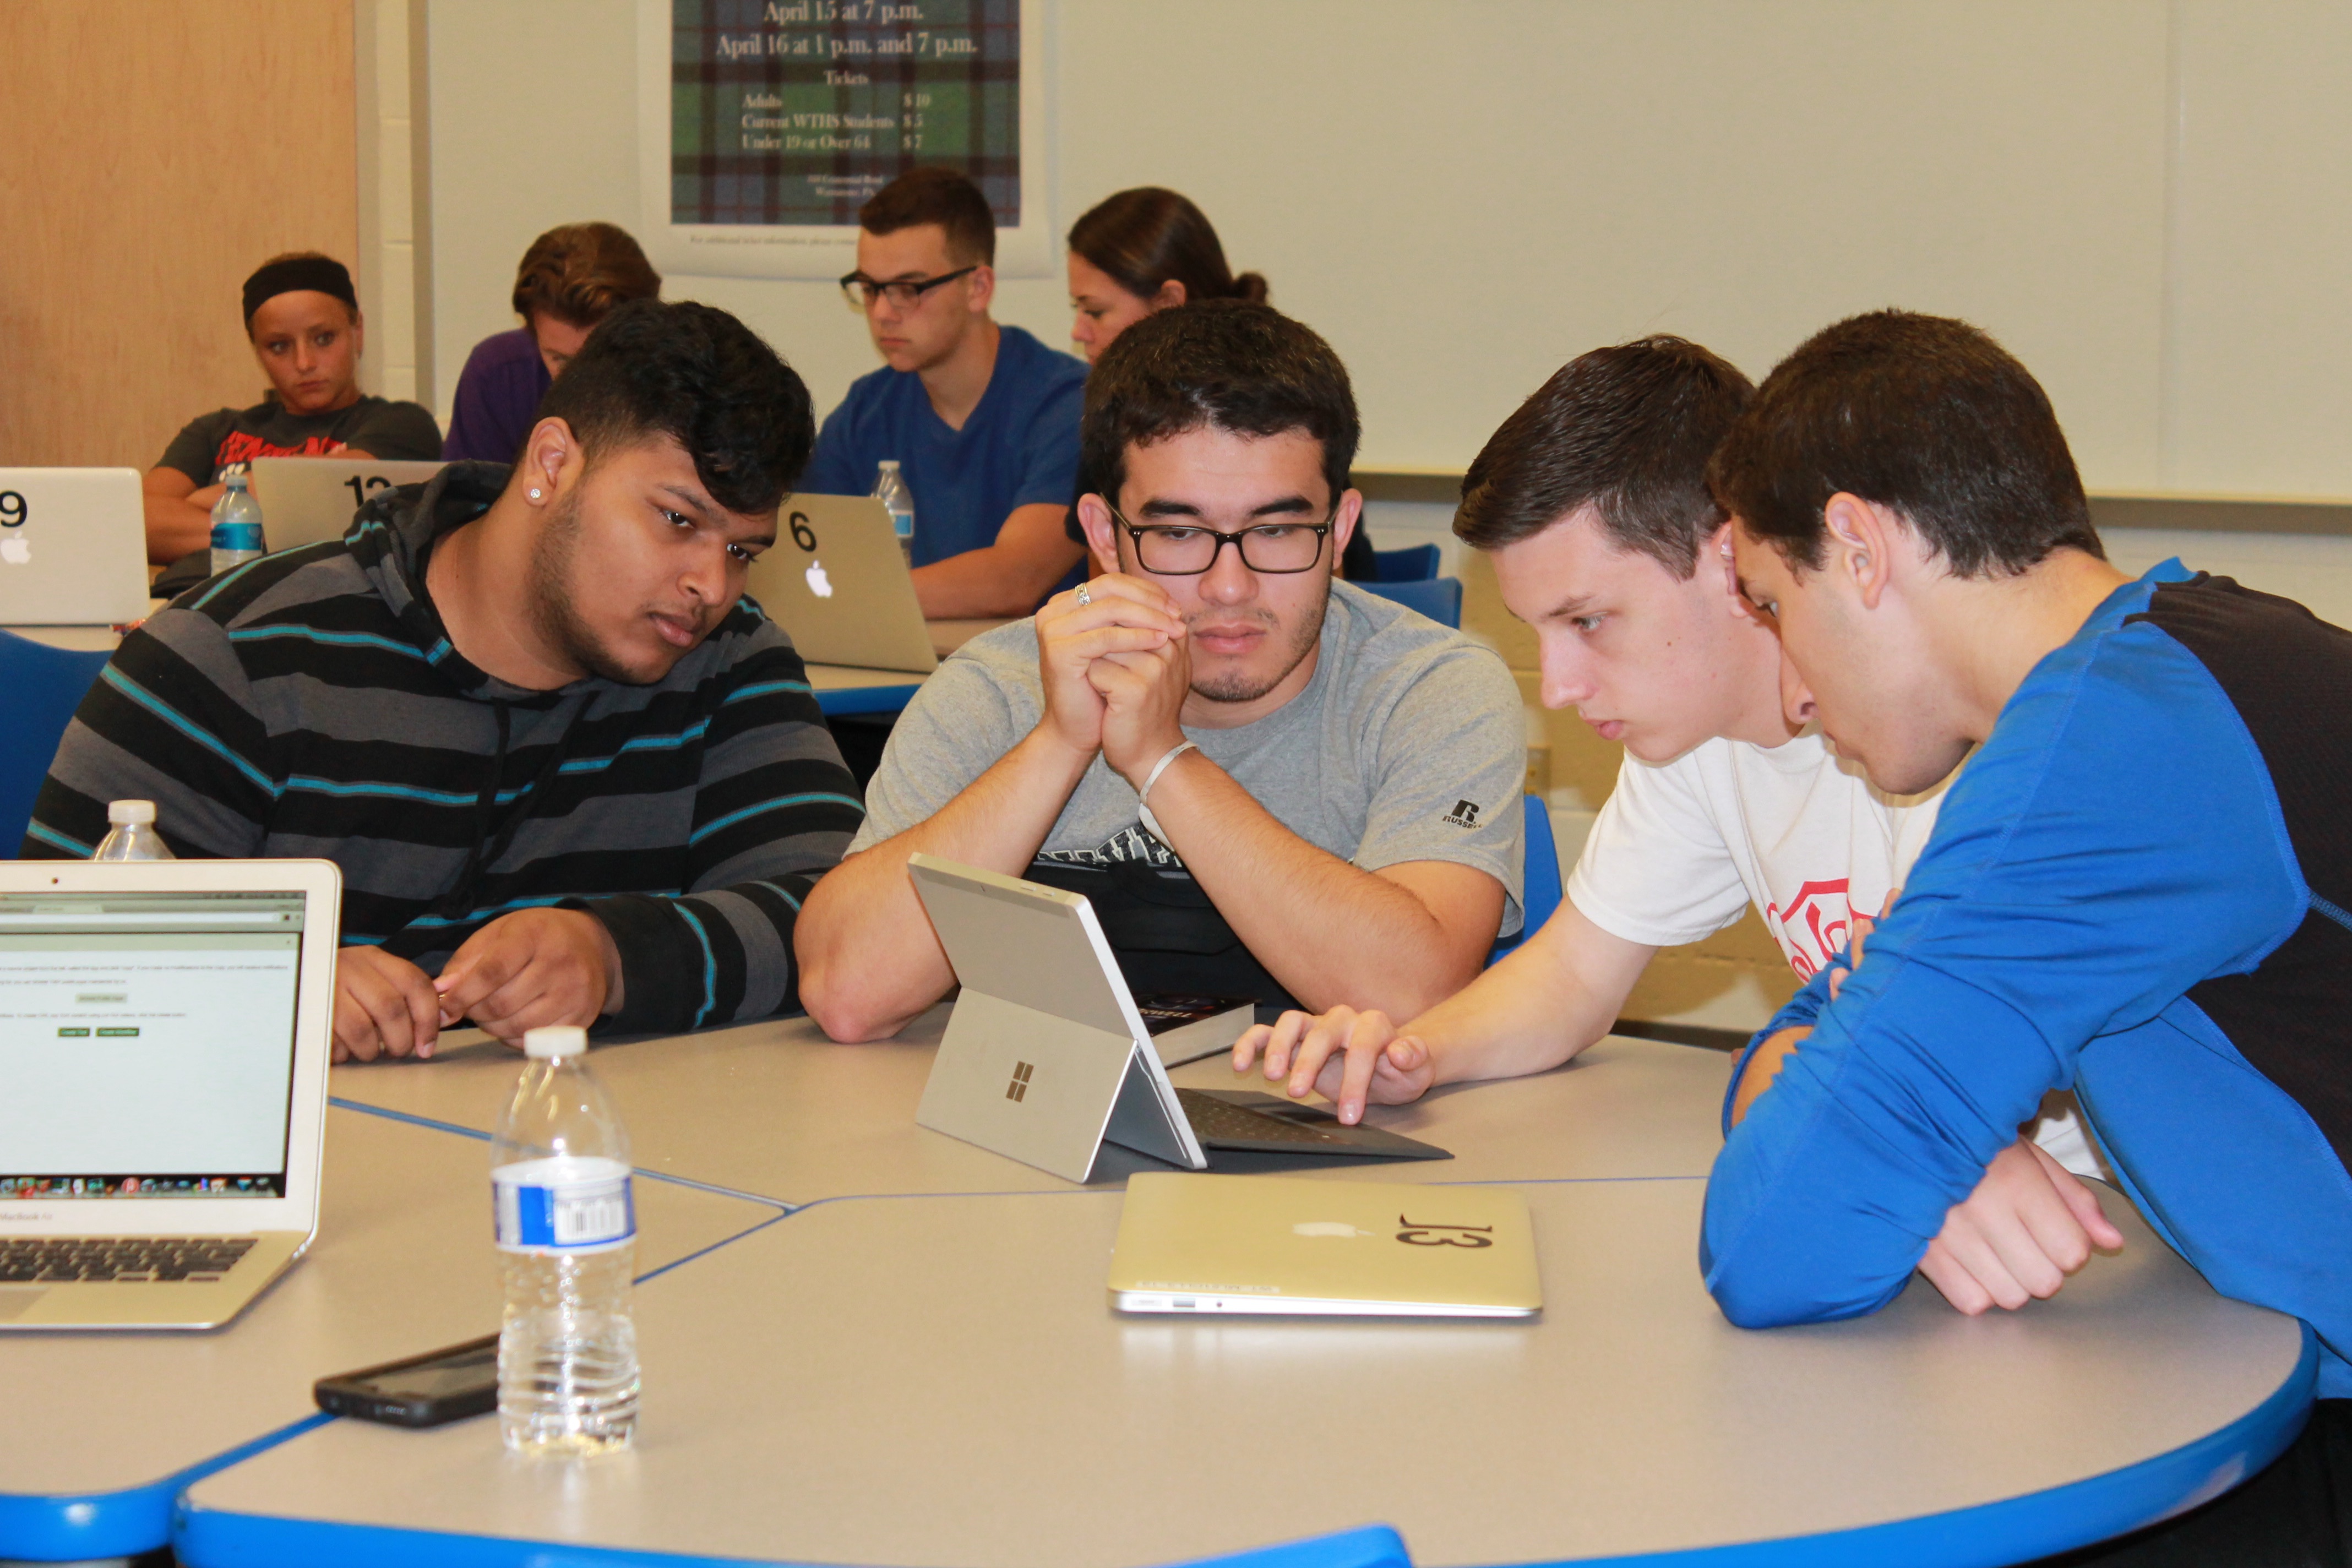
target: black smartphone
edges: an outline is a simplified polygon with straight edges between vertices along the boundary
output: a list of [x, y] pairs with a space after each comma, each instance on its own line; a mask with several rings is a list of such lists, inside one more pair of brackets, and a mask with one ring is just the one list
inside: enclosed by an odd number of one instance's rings
[[498, 1335], [494, 1333], [430, 1352], [319, 1380], [313, 1386], [317, 1405], [329, 1413], [412, 1427], [428, 1427], [487, 1413], [496, 1408]]

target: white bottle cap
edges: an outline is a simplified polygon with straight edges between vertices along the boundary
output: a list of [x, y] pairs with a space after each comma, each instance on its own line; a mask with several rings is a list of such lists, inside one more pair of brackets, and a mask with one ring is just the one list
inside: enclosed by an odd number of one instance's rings
[[153, 801], [136, 799], [113, 801], [109, 805], [108, 818], [110, 825], [142, 824], [152, 824], [156, 817], [156, 808]]
[[588, 1047], [585, 1028], [574, 1026], [549, 1026], [528, 1030], [523, 1037], [526, 1056], [534, 1059], [554, 1059], [584, 1054]]

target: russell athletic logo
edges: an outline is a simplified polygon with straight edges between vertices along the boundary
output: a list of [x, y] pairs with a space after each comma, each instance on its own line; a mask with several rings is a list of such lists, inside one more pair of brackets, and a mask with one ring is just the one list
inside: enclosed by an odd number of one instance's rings
[[1466, 828], [1475, 827], [1482, 809], [1480, 804], [1465, 799], [1458, 800], [1453, 810], [1444, 816], [1442, 820], [1452, 825]]
[[1017, 1062], [1004, 1097], [1018, 1103], [1024, 1100], [1034, 1072], [1034, 1066], [1026, 1062]]

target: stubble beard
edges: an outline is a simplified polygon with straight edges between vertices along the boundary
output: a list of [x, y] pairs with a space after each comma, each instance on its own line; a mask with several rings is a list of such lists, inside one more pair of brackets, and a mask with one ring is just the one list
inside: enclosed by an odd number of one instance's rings
[[[1309, 614], [1303, 615], [1292, 632], [1288, 655], [1278, 670], [1264, 679], [1255, 679], [1238, 668], [1207, 680], [1196, 679], [1190, 689], [1206, 701], [1238, 704], [1259, 700], [1288, 678], [1316, 647], [1327, 612], [1329, 595], [1329, 579], [1326, 576], [1322, 593]], [[1268, 612], [1257, 612], [1278, 632], [1281, 623]]]
[[576, 613], [571, 585], [580, 537], [580, 497], [576, 489], [558, 502], [533, 547], [529, 567], [528, 597], [532, 622], [544, 641], [571, 663], [596, 676], [625, 684], [648, 684], [646, 678], [619, 663], [595, 632]]

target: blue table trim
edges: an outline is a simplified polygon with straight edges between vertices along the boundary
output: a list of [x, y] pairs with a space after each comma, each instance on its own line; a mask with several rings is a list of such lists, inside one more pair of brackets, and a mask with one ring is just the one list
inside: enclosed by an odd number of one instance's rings
[[2061, 1487], [1968, 1509], [1839, 1532], [1663, 1553], [1555, 1560], [1525, 1568], [2000, 1568], [2125, 1535], [2208, 1502], [2265, 1468], [2293, 1442], [2309, 1417], [2316, 1384], [2317, 1341], [2305, 1323], [2297, 1364], [2280, 1387], [2247, 1415], [2207, 1436], [2133, 1466]]
[[[795, 1560], [701, 1557], [381, 1527], [349, 1527], [320, 1522], [223, 1513], [195, 1506], [182, 1499], [173, 1521], [173, 1546], [186, 1568], [301, 1568], [330, 1562], [341, 1568], [404, 1568], [422, 1562], [442, 1568], [733, 1568], [757, 1563], [767, 1568], [830, 1568]], [[1391, 1526], [1374, 1525], [1210, 1559], [1193, 1559], [1175, 1568], [1412, 1568], [1403, 1542]]]
[[295, 1421], [240, 1446], [146, 1485], [110, 1493], [69, 1494], [0, 1494], [0, 1551], [17, 1560], [68, 1562], [132, 1555], [163, 1545], [170, 1538], [176, 1501], [187, 1487], [209, 1475], [315, 1428], [331, 1418], [322, 1411]]
[[818, 690], [815, 694], [821, 711], [828, 717], [901, 712], [919, 688], [920, 680], [908, 679], [902, 683]]

